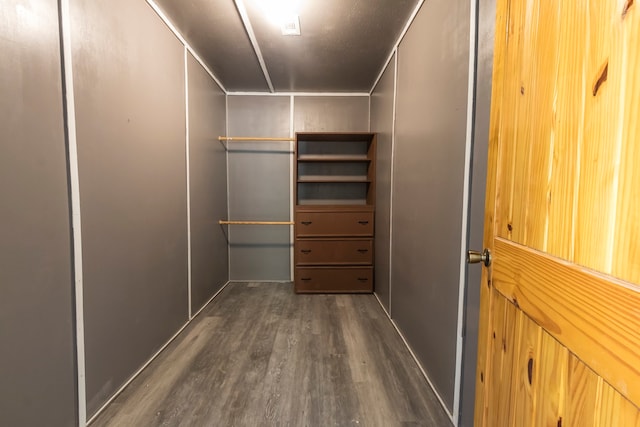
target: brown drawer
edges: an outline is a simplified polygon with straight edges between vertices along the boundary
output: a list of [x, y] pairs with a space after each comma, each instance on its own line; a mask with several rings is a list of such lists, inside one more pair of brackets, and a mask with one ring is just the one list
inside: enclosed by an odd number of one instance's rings
[[295, 291], [299, 293], [324, 293], [359, 292], [373, 292], [373, 267], [368, 267], [346, 268], [298, 267], [295, 270]]
[[340, 264], [344, 265], [357, 264], [372, 264], [372, 256], [373, 248], [372, 239], [351, 239], [347, 240], [333, 239], [297, 239], [295, 247], [295, 259], [296, 265], [305, 265]]
[[296, 212], [296, 237], [342, 236], [373, 236], [374, 228], [374, 214], [370, 211], [365, 211], [361, 212]]

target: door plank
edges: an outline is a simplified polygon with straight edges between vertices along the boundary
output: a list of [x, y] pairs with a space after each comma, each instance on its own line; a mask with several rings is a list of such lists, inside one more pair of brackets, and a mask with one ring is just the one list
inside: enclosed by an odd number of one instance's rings
[[622, 24], [624, 33], [623, 38], [625, 61], [625, 68], [621, 71], [625, 83], [624, 100], [624, 109], [621, 163], [619, 179], [620, 184], [616, 212], [617, 212], [614, 255], [613, 264], [613, 275], [634, 283], [640, 283], [640, 171], [638, 167], [640, 163], [640, 147], [638, 143], [640, 136], [640, 105], [637, 95], [640, 90], [640, 50], [637, 46], [640, 42], [640, 11], [637, 5], [630, 7], [626, 13]]
[[620, 120], [622, 88], [621, 71], [624, 57], [621, 45], [621, 21], [618, 7], [619, 1], [598, 1], [591, 5], [585, 45], [580, 50], [576, 50], [576, 55], [584, 56], [587, 60], [585, 81], [587, 93], [585, 107], [584, 137], [580, 149], [580, 179], [578, 195], [578, 208], [574, 262], [600, 272], [611, 273], [615, 212], [617, 197], [617, 178], [619, 166], [622, 133]]
[[584, 51], [585, 36], [588, 26], [587, 2], [559, 2], [561, 29], [574, 29], [570, 31], [564, 30], [559, 32], [557, 41], [561, 59], [571, 58], [571, 60], [560, 60], [558, 65], [557, 80], [557, 98], [555, 112], [555, 136], [552, 149], [553, 155], [549, 188], [549, 219], [546, 250], [549, 254], [568, 260], [574, 260], [574, 241], [577, 210], [577, 192], [580, 174], [579, 164], [581, 143], [584, 137], [584, 111], [587, 94], [586, 89], [586, 59], [584, 55], [576, 55], [575, 51]]
[[[498, 0], [496, 7], [496, 16], [495, 47], [493, 68], [492, 101], [488, 146], [487, 176], [484, 227], [483, 246], [491, 250], [493, 246], [493, 233], [496, 214], [496, 178], [497, 174], [500, 134], [501, 101], [504, 83], [504, 69], [503, 58], [507, 41], [507, 19], [510, 0]], [[478, 330], [478, 345], [474, 413], [474, 425], [479, 426], [485, 425], [487, 414], [488, 402], [485, 398], [488, 392], [488, 388], [491, 358], [487, 357], [489, 338], [492, 328], [491, 317], [486, 314], [492, 312], [491, 306], [492, 302], [491, 269], [483, 268], [481, 281], [479, 314], [481, 312]]]
[[[505, 28], [506, 34], [506, 40], [496, 36], [496, 44], [504, 42], [500, 52], [504, 52], [504, 68], [500, 77], [504, 79], [500, 97], [495, 101], [500, 104], [499, 128], [498, 135], [500, 142], [497, 160], [498, 164], [496, 184], [495, 233], [510, 240], [513, 236], [512, 209], [514, 194], [514, 178], [516, 171], [516, 124], [518, 119], [517, 96], [520, 92], [520, 52], [523, 45], [522, 28], [524, 24], [524, 18], [525, 10], [519, 1], [502, 1], [496, 6], [503, 15], [508, 24]], [[498, 77], [494, 73], [494, 80]], [[499, 54], [498, 47], [495, 52]]]
[[590, 427], [596, 425], [597, 402], [598, 394], [602, 384], [602, 379], [598, 376], [573, 354], [569, 354], [568, 373], [568, 384], [565, 397], [567, 404], [565, 425], [572, 426]]
[[640, 427], [640, 412], [637, 407], [622, 396], [607, 383], [603, 383], [602, 388], [601, 399], [598, 406], [600, 407], [600, 415], [598, 421], [598, 425], [604, 427], [616, 426], [617, 427]]
[[640, 287], [599, 274], [497, 237], [494, 248], [493, 283], [497, 290], [519, 306], [522, 310], [547, 331], [565, 345], [599, 375], [614, 386], [617, 390], [636, 404], [640, 403], [640, 354], [637, 350], [640, 346]]
[[528, 426], [533, 425], [534, 404], [535, 388], [538, 383], [537, 377], [538, 367], [538, 363], [540, 356], [540, 344], [542, 329], [537, 325], [527, 316], [522, 311], [518, 310], [517, 317], [518, 317], [517, 350], [514, 360], [514, 372], [512, 376], [513, 383], [512, 414], [510, 425], [517, 425]]
[[546, 247], [550, 169], [550, 153], [555, 142], [554, 122], [559, 56], [558, 38], [560, 31], [559, 9], [556, 3], [545, 0], [535, 0], [537, 22], [531, 24], [533, 36], [533, 50], [532, 54], [533, 62], [529, 68], [529, 82], [523, 82], [523, 96], [529, 105], [527, 119], [531, 121], [530, 133], [525, 136], [530, 142], [530, 152], [528, 158], [528, 196], [525, 204], [521, 202], [526, 210], [524, 241], [527, 246], [544, 251]]
[[507, 425], [510, 418], [511, 377], [514, 351], [513, 346], [515, 339], [516, 310], [514, 305], [496, 292], [494, 299], [494, 314], [492, 338], [492, 350], [493, 358], [491, 366], [490, 389], [489, 400], [494, 403], [489, 407], [488, 418], [488, 425]]
[[547, 426], [563, 425], [562, 420], [564, 415], [567, 380], [568, 356], [568, 350], [560, 344], [550, 335], [546, 333], [542, 335], [541, 342], [540, 356], [538, 362], [537, 387], [535, 405], [535, 421], [534, 425]]
[[[532, 69], [535, 65], [536, 39], [537, 32], [538, 8], [535, 0], [528, 0], [514, 4], [522, 3], [522, 7], [512, 7], [510, 18], [517, 24], [514, 30], [518, 32], [513, 39], [518, 41], [517, 50], [510, 50], [515, 57], [510, 59], [514, 68], [510, 70], [510, 82], [508, 98], [514, 103], [513, 114], [504, 122], [513, 132], [513, 139], [509, 141], [514, 147], [514, 156], [510, 165], [513, 170], [511, 189], [509, 226], [510, 240], [526, 245], [526, 223], [527, 201], [529, 196], [530, 162], [530, 155], [532, 142], [530, 136], [534, 124], [531, 119], [533, 114], [532, 95], [535, 90], [533, 81], [535, 77]], [[516, 47], [512, 45], [509, 49]]]

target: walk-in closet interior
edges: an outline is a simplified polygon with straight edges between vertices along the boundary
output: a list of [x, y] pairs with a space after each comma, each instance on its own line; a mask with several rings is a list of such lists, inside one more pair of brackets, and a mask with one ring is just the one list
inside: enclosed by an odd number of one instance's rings
[[[326, 325], [354, 337], [367, 328], [371, 352], [381, 351], [381, 373], [392, 371], [398, 353], [407, 359], [406, 375], [379, 382], [389, 395], [416, 394], [422, 401], [398, 400], [399, 405], [433, 405], [408, 409], [434, 417], [433, 425], [473, 425], [480, 269], [466, 266], [465, 254], [470, 245], [481, 248], [493, 54], [495, 9], [494, 0], [298, 0], [298, 35], [286, 36], [265, 17], [264, 0], [3, 0], [0, 4], [0, 308], [0, 425], [11, 427], [109, 425], [100, 415], [114, 417], [131, 387], [144, 387], [151, 371], [169, 379], [187, 362], [179, 355], [203, 344], [198, 338], [204, 329], [228, 326], [235, 336], [219, 337], [219, 345], [237, 348], [229, 357], [241, 357], [246, 329], [269, 333], [270, 315], [279, 310], [317, 333], [326, 326], [313, 326], [315, 314], [329, 316]], [[299, 417], [309, 409], [296, 403], [305, 396], [289, 395], [291, 419], [186, 422], [177, 417], [151, 420], [147, 425], [351, 425], [360, 420], [344, 409], [326, 423]], [[377, 422], [362, 408], [362, 425], [429, 425], [425, 418]], [[375, 402], [362, 362], [350, 372]], [[307, 351], [325, 354], [318, 344], [301, 338]], [[331, 299], [347, 315], [337, 318], [327, 307]], [[256, 318], [244, 317], [248, 303], [256, 304]], [[213, 394], [186, 397], [214, 401], [223, 397]], [[180, 394], [166, 389], [166, 396], [178, 398]], [[222, 315], [241, 316], [221, 322]], [[326, 359], [342, 357], [328, 351]], [[204, 361], [194, 358], [190, 369]]]

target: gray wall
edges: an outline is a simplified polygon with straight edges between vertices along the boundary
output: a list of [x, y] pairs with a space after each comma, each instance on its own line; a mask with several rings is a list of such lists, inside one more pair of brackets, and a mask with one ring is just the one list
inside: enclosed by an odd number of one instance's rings
[[371, 95], [371, 131], [377, 133], [376, 197], [375, 228], [375, 292], [385, 308], [389, 313], [391, 293], [389, 277], [390, 267], [390, 254], [391, 186], [392, 154], [394, 108], [394, 102], [395, 90], [394, 86], [395, 74], [395, 55], [386, 69]]
[[[184, 47], [146, 3], [121, 0], [109, 3], [75, 0], [71, 2], [75, 100], [76, 108], [81, 210], [82, 214], [87, 412], [91, 417], [189, 318], [187, 207], [186, 107]], [[190, 163], [192, 246], [192, 310], [196, 311], [228, 280], [226, 239], [216, 220], [226, 212], [226, 154], [215, 138], [225, 130], [225, 95], [192, 58], [187, 58], [190, 77], [189, 99]]]
[[86, 377], [88, 415], [92, 414], [148, 359], [188, 320], [185, 117], [184, 49], [146, 3], [121, 0], [106, 3], [87, 0], [73, 0], [71, 4], [73, 29], [72, 33], [83, 247]]
[[369, 128], [369, 97], [363, 96], [317, 96], [296, 96], [294, 100], [294, 132], [367, 132]]
[[[229, 95], [228, 100], [228, 136], [289, 137], [292, 126], [295, 131], [369, 131], [369, 104], [367, 96], [295, 96], [293, 124], [291, 121], [291, 96]], [[291, 198], [291, 180], [292, 144], [285, 142], [228, 142], [229, 193], [229, 220], [286, 221], [290, 220]], [[291, 226], [244, 226], [226, 226], [230, 244], [230, 280], [291, 281]]]
[[63, 106], [57, 1], [43, 0], [34, 5], [15, 0], [0, 2], [0, 128], [2, 132], [0, 147], [0, 287], [0, 426], [34, 426], [38, 425], [67, 426], [75, 425], [75, 379], [73, 331], [73, 288], [68, 187], [63, 120]]
[[216, 84], [199, 63], [189, 53], [188, 58], [189, 140], [190, 211], [191, 225], [191, 264], [192, 314], [198, 311], [228, 280], [228, 254], [225, 230], [218, 225], [217, 221], [227, 215], [227, 189], [226, 156], [224, 148], [216, 138], [220, 135], [224, 135], [226, 131], [226, 95]]
[[[495, 25], [495, 0], [478, 0], [477, 21], [477, 52], [473, 142], [472, 163], [472, 178], [469, 213], [469, 249], [481, 250], [483, 243], [485, 196], [491, 100], [492, 74]], [[473, 427], [478, 330], [481, 271], [481, 264], [468, 266], [467, 283], [465, 297], [465, 329], [462, 378], [461, 410], [459, 427]]]
[[[290, 221], [290, 166], [292, 145], [288, 142], [228, 142], [229, 188], [229, 220]], [[235, 225], [227, 226], [230, 252], [230, 276], [231, 280], [290, 281], [290, 226], [276, 225]], [[290, 96], [228, 96], [228, 136], [290, 137]]]
[[451, 2], [447, 0], [426, 1], [398, 49], [398, 80], [393, 200], [392, 282], [393, 290], [391, 310], [396, 321], [450, 411], [453, 410], [454, 397], [458, 299], [463, 191], [469, 48], [469, 2]]

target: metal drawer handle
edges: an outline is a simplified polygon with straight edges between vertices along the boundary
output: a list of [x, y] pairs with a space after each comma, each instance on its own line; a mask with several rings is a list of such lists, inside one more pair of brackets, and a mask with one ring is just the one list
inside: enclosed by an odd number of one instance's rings
[[301, 224], [306, 226], [307, 225], [313, 224], [312, 223], [312, 221], [301, 221]]
[[362, 220], [357, 222], [362, 225], [367, 225], [369, 222], [370, 221]]
[[303, 281], [309, 281], [312, 279], [309, 277], [304, 277], [300, 279]]
[[368, 251], [368, 249], [358, 249], [357, 251], [361, 253], [367, 253]]
[[368, 278], [360, 277], [359, 276], [357, 280], [363, 282], [369, 281], [368, 280]]
[[311, 250], [309, 249], [303, 249], [300, 251], [304, 254], [308, 254], [311, 253]]

